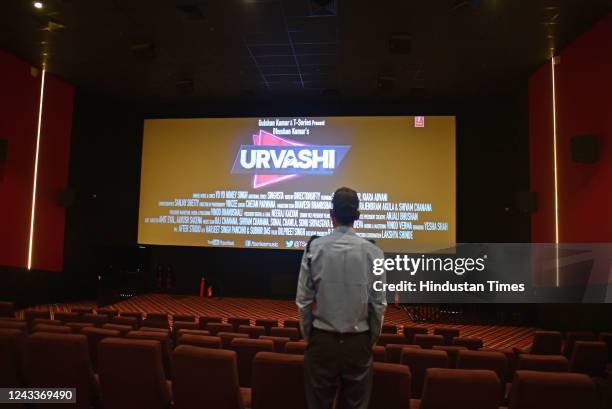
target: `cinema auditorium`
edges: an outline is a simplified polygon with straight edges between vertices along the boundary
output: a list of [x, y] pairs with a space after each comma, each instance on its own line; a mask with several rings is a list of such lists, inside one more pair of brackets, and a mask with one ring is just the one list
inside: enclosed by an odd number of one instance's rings
[[4, 0], [0, 2], [0, 408], [159, 409], [612, 409], [612, 2], [608, 0], [95, 0]]

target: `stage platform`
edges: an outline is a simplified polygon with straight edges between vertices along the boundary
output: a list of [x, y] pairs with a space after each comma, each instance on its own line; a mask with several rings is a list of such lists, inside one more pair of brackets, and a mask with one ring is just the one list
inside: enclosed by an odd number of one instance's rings
[[[159, 294], [148, 294], [138, 296], [104, 307], [120, 311], [165, 312], [172, 314], [192, 314], [196, 316], [247, 317], [254, 319], [264, 318], [277, 319], [281, 322], [285, 319], [298, 319], [298, 312], [295, 303], [291, 300], [282, 300], [247, 298], [201, 298], [196, 296]], [[531, 344], [535, 328], [525, 327], [437, 323], [420, 322], [416, 325], [427, 326], [431, 329], [437, 326], [445, 326], [459, 328], [462, 337], [477, 337], [483, 339], [485, 348], [501, 349], [514, 347], [519, 348], [525, 348]], [[400, 326], [415, 324], [404, 310], [389, 305], [385, 315], [385, 323], [394, 324]], [[68, 311], [73, 308], [82, 307], [90, 307], [97, 308], [95, 302], [72, 303], [41, 305], [31, 309], [50, 309], [54, 312], [59, 311]]]

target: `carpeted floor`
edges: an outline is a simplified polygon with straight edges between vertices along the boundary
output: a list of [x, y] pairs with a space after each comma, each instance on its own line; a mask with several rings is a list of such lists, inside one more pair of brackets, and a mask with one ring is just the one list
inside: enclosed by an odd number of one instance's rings
[[[189, 296], [158, 294], [145, 294], [105, 307], [121, 311], [139, 311], [145, 313], [157, 311], [173, 314], [192, 314], [197, 316], [248, 317], [252, 319], [265, 318], [277, 319], [281, 321], [285, 319], [297, 319], [297, 309], [294, 302], [290, 300], [281, 300], [242, 298], [200, 298], [196, 296]], [[523, 327], [496, 326], [458, 324], [418, 323], [431, 328], [442, 325], [460, 329], [461, 336], [477, 337], [483, 339], [485, 348], [499, 349], [515, 347], [522, 348], [528, 347], [531, 343], [535, 328]], [[389, 306], [385, 315], [385, 323], [394, 324], [400, 326], [413, 324], [405, 311]], [[95, 302], [82, 302], [36, 306], [35, 309], [45, 309], [50, 308], [54, 311], [68, 311], [72, 308], [81, 307], [95, 307]]]

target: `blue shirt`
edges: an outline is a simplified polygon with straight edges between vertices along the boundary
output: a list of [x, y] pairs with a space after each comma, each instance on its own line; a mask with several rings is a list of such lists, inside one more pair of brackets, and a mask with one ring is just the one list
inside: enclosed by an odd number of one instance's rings
[[351, 227], [341, 226], [334, 229], [331, 234], [311, 241], [309, 252], [304, 252], [299, 275], [296, 302], [299, 309], [301, 330], [306, 338], [313, 328], [340, 333], [356, 333], [369, 331], [372, 345], [377, 341], [381, 331], [385, 308], [387, 304], [385, 293], [373, 290], [373, 282], [379, 280], [385, 283], [385, 274], [375, 276], [372, 272], [374, 259], [384, 257], [382, 250], [372, 243], [356, 235]]

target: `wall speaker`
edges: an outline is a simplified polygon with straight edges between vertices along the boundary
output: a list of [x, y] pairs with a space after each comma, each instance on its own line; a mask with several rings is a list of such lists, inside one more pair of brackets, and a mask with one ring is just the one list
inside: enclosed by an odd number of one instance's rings
[[538, 196], [536, 192], [517, 192], [515, 197], [515, 201], [516, 209], [523, 213], [531, 214], [537, 211], [538, 205]]
[[4, 162], [7, 161], [8, 157], [8, 140], [4, 139], [0, 139], [0, 162]]
[[597, 136], [591, 135], [583, 135], [581, 136], [575, 136], [571, 138], [571, 154], [573, 162], [592, 164], [597, 162], [599, 158], [599, 140]]
[[58, 206], [59, 206], [63, 208], [67, 208], [73, 206], [75, 199], [75, 194], [74, 189], [70, 188], [63, 188], [58, 190], [57, 201]]

